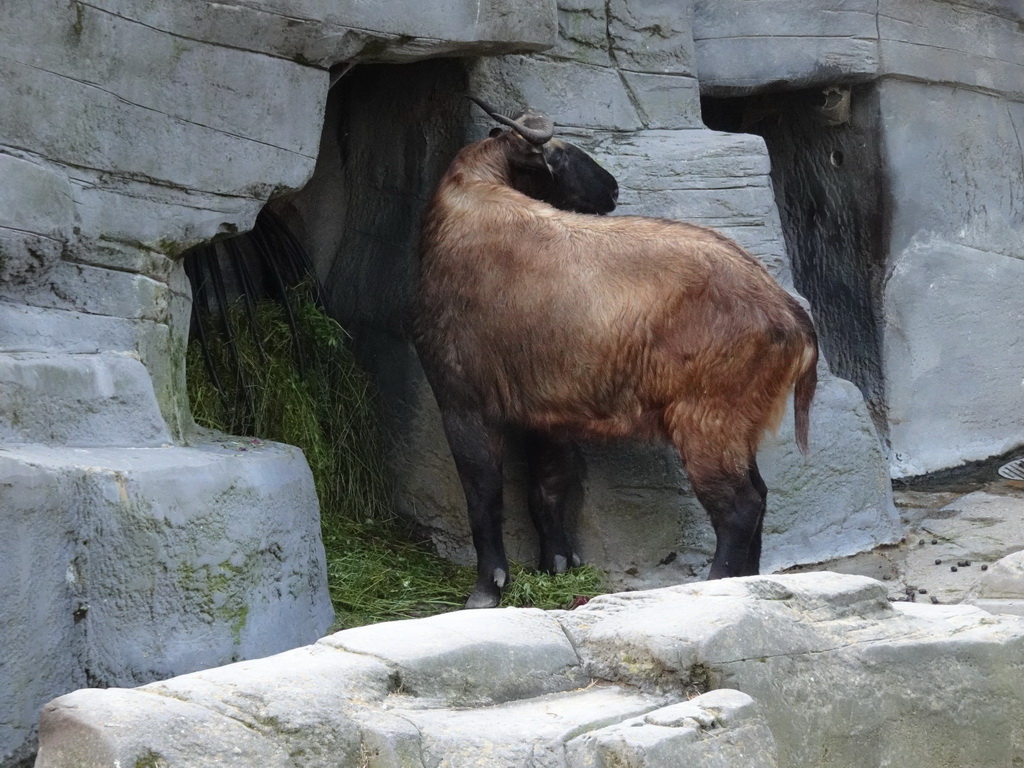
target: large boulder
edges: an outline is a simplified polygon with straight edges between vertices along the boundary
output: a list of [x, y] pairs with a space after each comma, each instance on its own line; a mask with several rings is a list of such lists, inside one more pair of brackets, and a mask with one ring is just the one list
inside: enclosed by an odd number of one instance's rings
[[1017, 715], [1024, 703], [1024, 620], [970, 607], [888, 602], [884, 585], [869, 578], [823, 573], [747, 578], [598, 597], [577, 611], [547, 613], [531, 609], [472, 611], [343, 631], [309, 647], [128, 690], [82, 690], [54, 700], [43, 710], [38, 768], [151, 763], [176, 768], [217, 764], [319, 767], [350, 763], [374, 766], [515, 766], [557, 768], [667, 768], [684, 764], [757, 768], [770, 766], [952, 768], [968, 765], [1010, 765], [1024, 759], [1024, 726]]
[[1024, 275], [1024, 170], [1021, 137], [1024, 133], [1024, 95], [1015, 100], [943, 84], [924, 85], [886, 80], [879, 89], [890, 205], [889, 262], [883, 297], [885, 328], [883, 360], [888, 397], [892, 471], [897, 476], [919, 475], [1008, 452], [1021, 444], [1024, 427], [1020, 373], [1024, 366], [1024, 309], [1015, 290]]

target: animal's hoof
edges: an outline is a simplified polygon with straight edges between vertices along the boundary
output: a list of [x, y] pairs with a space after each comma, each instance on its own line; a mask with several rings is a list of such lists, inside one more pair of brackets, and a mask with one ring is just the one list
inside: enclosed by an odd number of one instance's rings
[[468, 609], [489, 608], [493, 608], [498, 606], [500, 599], [500, 595], [486, 594], [475, 590], [467, 600], [464, 607]]
[[566, 573], [571, 568], [578, 567], [581, 563], [580, 559], [576, 553], [572, 552], [568, 556], [559, 554], [552, 557], [549, 561], [542, 559], [537, 569], [546, 573], [557, 575]]
[[507, 572], [499, 567], [493, 571], [491, 579], [478, 580], [465, 604], [465, 609], [490, 608], [496, 607], [500, 604], [501, 591], [507, 582], [508, 578]]

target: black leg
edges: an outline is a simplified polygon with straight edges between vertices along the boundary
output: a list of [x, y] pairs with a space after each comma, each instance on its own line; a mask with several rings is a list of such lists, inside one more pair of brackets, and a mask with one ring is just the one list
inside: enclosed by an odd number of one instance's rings
[[570, 546], [565, 530], [565, 520], [566, 508], [571, 491], [579, 482], [581, 459], [575, 446], [569, 442], [557, 440], [538, 432], [529, 432], [525, 437], [525, 447], [528, 470], [529, 493], [528, 500], [531, 517], [538, 533], [540, 545], [539, 570], [551, 573], [563, 573], [571, 567], [579, 565], [579, 559]]
[[758, 575], [760, 571], [760, 560], [762, 545], [763, 524], [766, 510], [767, 488], [760, 474], [755, 460], [752, 460], [748, 474], [751, 484], [760, 497], [760, 512], [755, 532], [751, 542], [746, 566], [743, 575]]
[[472, 537], [477, 556], [477, 581], [466, 603], [465, 608], [484, 608], [497, 606], [500, 601], [501, 591], [509, 580], [509, 569], [502, 538], [503, 482], [502, 470], [503, 450], [502, 431], [495, 425], [486, 423], [479, 413], [453, 410], [442, 410], [442, 418], [449, 444], [465, 494]]
[[708, 513], [716, 533], [716, 551], [708, 578], [713, 579], [756, 574], [760, 556], [760, 534], [763, 517], [764, 498], [754, 484], [752, 473], [747, 471], [734, 472], [721, 472], [711, 476], [694, 477], [691, 471], [691, 482], [698, 499]]

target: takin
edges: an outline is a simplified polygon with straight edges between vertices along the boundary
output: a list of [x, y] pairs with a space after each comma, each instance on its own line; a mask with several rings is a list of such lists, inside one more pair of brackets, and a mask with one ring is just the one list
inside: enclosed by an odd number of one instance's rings
[[767, 491], [755, 459], [764, 431], [777, 429], [792, 390], [797, 445], [807, 453], [810, 408], [816, 387], [817, 341], [812, 322], [800, 304], [775, 281], [760, 262], [727, 237], [703, 227], [658, 218], [594, 216], [613, 209], [618, 191], [613, 178], [582, 150], [553, 138], [553, 121], [537, 111], [509, 117], [474, 99], [493, 119], [508, 127], [462, 149], [451, 163], [425, 211], [420, 242], [420, 278], [415, 300], [414, 342], [436, 399], [464, 492], [477, 559], [477, 581], [465, 607], [495, 607], [510, 574], [502, 537], [504, 433], [511, 426], [527, 434], [530, 513], [540, 538], [540, 569], [558, 573], [579, 562], [564, 531], [565, 506], [574, 471], [573, 440], [620, 438], [670, 441], [678, 451], [696, 496], [710, 517], [717, 539], [709, 579], [758, 574]]

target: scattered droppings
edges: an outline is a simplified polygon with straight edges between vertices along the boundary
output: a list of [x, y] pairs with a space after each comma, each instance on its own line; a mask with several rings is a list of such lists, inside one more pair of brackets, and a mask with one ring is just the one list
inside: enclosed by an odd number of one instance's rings
[[918, 543], [918, 546], [923, 546], [925, 545], [925, 541], [924, 539], [920, 539]]
[[935, 596], [934, 595], [930, 597], [930, 599], [932, 604], [937, 604], [939, 603], [939, 599]]
[[918, 591], [918, 593], [923, 595], [928, 593], [928, 590], [925, 588], [919, 588]]
[[941, 565], [942, 561], [941, 559], [936, 559], [935, 561], [935, 565]]
[[932, 545], [934, 545], [938, 544], [938, 540], [936, 539], [932, 539], [931, 542]]
[[981, 570], [984, 571], [988, 570], [988, 565], [986, 564], [982, 564], [981, 566]]
[[951, 566], [950, 569], [951, 572], [956, 572], [958, 571], [958, 567], [956, 566]]

